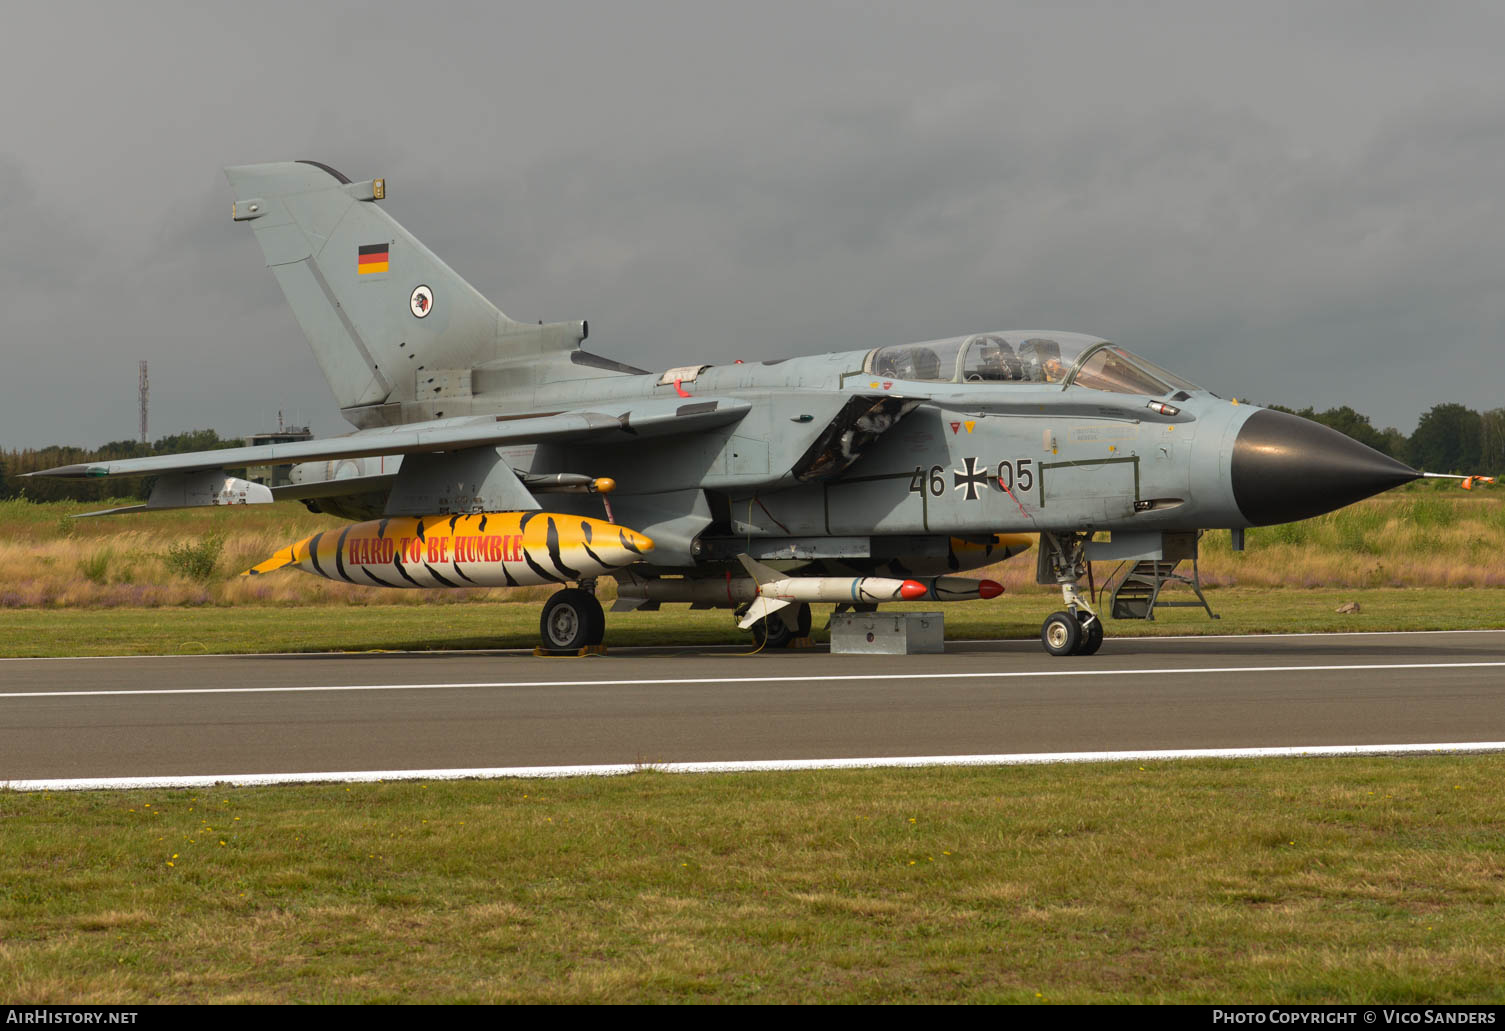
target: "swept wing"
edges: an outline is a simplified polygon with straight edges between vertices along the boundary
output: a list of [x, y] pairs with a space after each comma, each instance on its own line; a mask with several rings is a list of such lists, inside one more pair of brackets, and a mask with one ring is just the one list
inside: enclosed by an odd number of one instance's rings
[[471, 448], [560, 441], [628, 442], [637, 438], [704, 430], [738, 421], [753, 407], [747, 400], [696, 398], [693, 402], [651, 400], [620, 409], [557, 412], [523, 416], [482, 417], [364, 431], [346, 436], [239, 448], [69, 465], [26, 474], [30, 476], [68, 478], [186, 474], [219, 469], [388, 455], [457, 451]]

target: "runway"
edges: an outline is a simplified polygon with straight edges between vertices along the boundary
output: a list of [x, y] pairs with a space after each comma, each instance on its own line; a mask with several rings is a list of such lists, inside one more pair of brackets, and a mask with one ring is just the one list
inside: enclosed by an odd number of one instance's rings
[[409, 653], [0, 660], [0, 781], [197, 777], [661, 763], [697, 763], [1198, 749], [1289, 748], [1505, 741], [1505, 630], [1445, 633], [1113, 639], [1093, 658], [1052, 659], [1034, 642], [948, 642], [945, 656], [834, 656], [818, 650], [741, 657], [730, 650], [628, 649], [597, 659], [540, 659], [521, 652]]

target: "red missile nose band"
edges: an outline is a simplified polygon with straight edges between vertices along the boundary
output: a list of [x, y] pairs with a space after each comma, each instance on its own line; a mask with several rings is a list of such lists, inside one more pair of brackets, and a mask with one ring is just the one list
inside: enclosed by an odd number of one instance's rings
[[912, 580], [905, 580], [901, 585], [899, 593], [904, 600], [917, 600], [924, 597], [928, 592], [928, 588], [922, 583]]
[[978, 590], [979, 598], [984, 599], [991, 599], [1003, 593], [1004, 589], [1002, 585], [992, 580], [981, 580], [978, 584]]

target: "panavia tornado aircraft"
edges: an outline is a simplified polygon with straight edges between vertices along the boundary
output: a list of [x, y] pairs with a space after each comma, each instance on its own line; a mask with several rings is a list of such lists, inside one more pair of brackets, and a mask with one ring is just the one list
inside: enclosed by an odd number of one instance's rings
[[[285, 496], [357, 522], [292, 545], [248, 574], [294, 566], [332, 579], [389, 588], [568, 584], [545, 604], [540, 625], [545, 648], [574, 651], [602, 643], [605, 619], [594, 588], [603, 575], [618, 580], [617, 611], [671, 603], [734, 608], [764, 646], [780, 646], [809, 631], [811, 601], [869, 609], [885, 601], [990, 598], [999, 585], [954, 575], [1022, 552], [1038, 534], [1037, 579], [1061, 587], [1063, 608], [1044, 619], [1041, 641], [1053, 655], [1094, 653], [1103, 641], [1103, 624], [1080, 585], [1090, 560], [1191, 558], [1199, 530], [1276, 524], [1326, 512], [1423, 475], [1331, 429], [1297, 417], [1224, 399], [1099, 337], [1052, 331], [988, 332], [802, 358], [646, 371], [585, 350], [586, 321], [532, 325], [508, 318], [381, 209], [385, 180], [355, 181], [316, 161], [229, 167], [234, 221], [249, 224], [354, 433], [326, 439], [55, 468], [35, 476], [156, 476], [150, 500], [134, 509], [257, 503]], [[296, 462], [290, 487], [270, 488], [229, 476], [226, 469]]]

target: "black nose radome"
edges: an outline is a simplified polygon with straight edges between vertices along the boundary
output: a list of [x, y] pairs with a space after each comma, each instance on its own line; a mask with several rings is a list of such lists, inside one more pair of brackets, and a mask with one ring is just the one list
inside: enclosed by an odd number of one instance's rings
[[1237, 506], [1251, 525], [1267, 525], [1304, 519], [1333, 510], [1420, 477], [1419, 473], [1404, 464], [1376, 451], [1331, 428], [1297, 416], [1270, 410], [1256, 411], [1240, 429], [1235, 442], [1231, 465], [1232, 486]]

